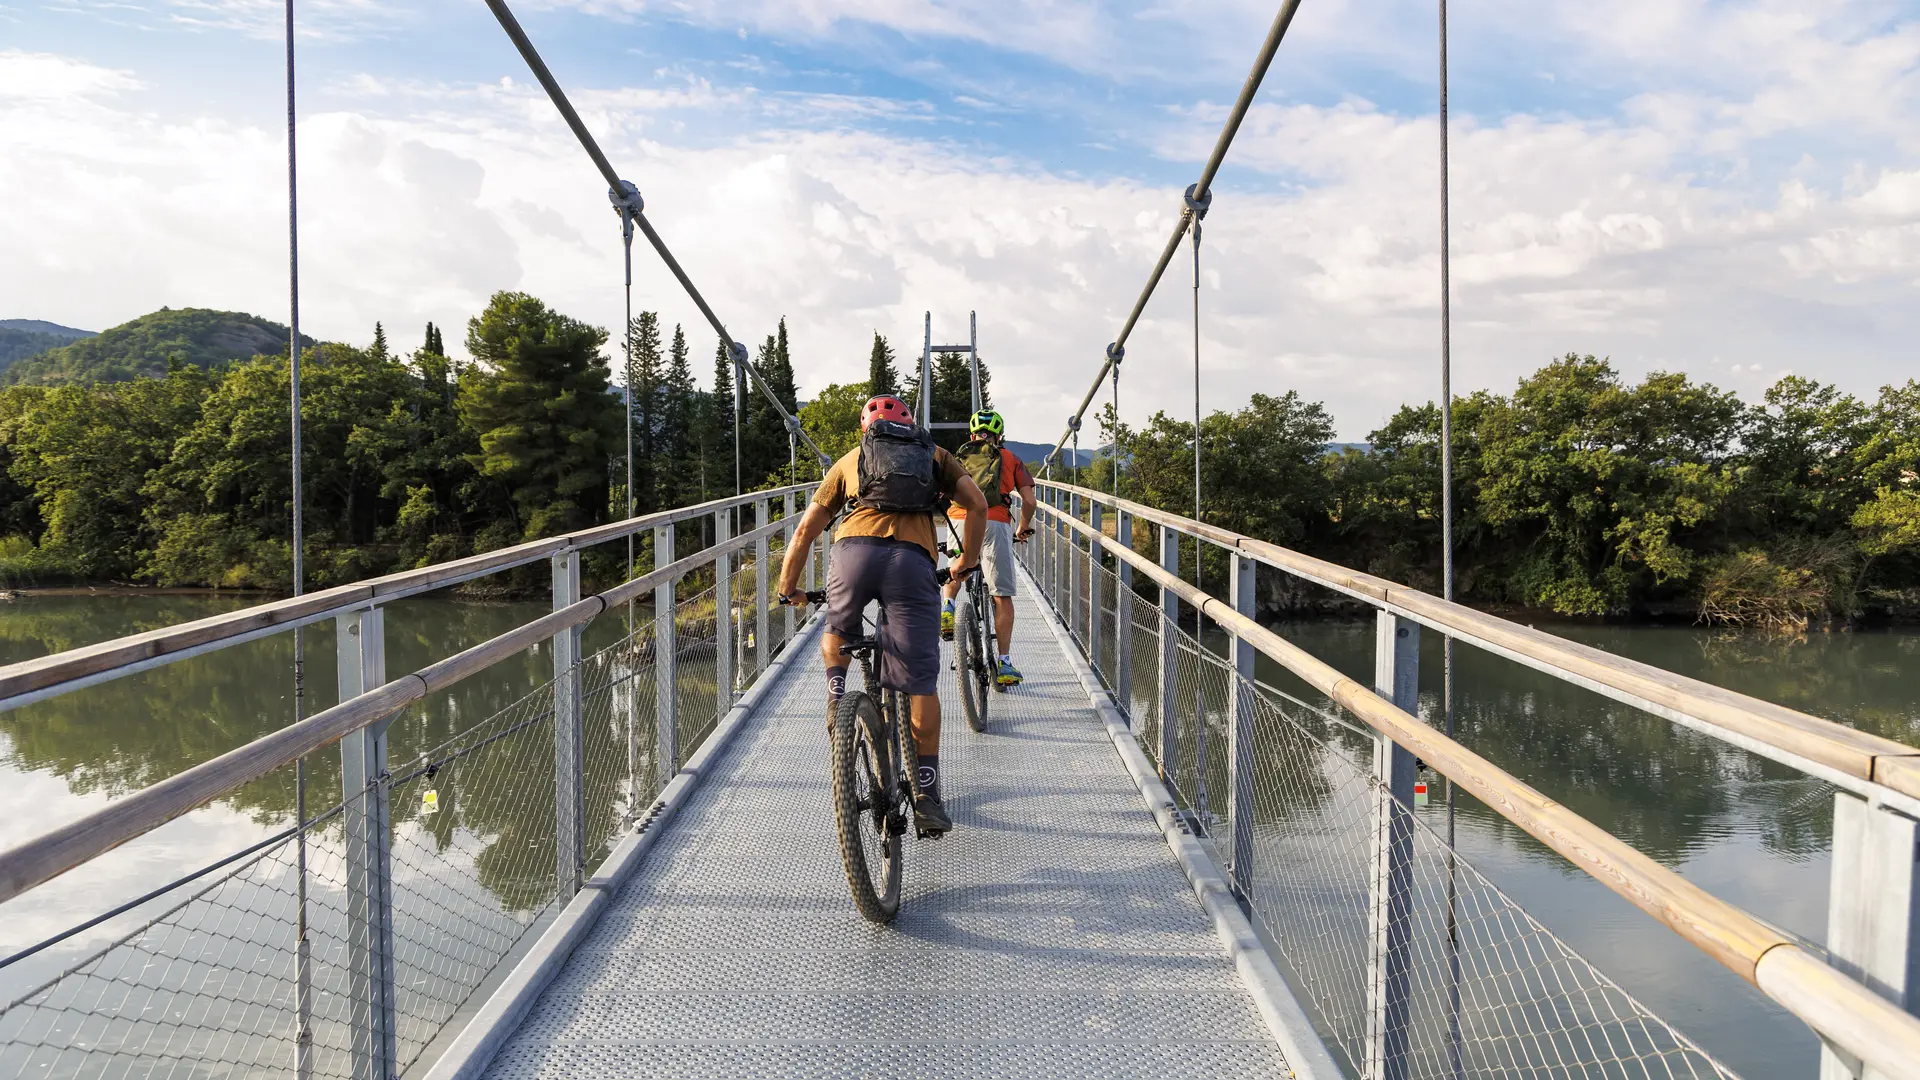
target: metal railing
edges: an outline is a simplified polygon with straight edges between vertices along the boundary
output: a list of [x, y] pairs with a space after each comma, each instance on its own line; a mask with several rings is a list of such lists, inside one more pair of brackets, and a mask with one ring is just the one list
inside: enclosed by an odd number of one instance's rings
[[[386, 1080], [435, 1055], [532, 938], [532, 932], [568, 902], [616, 841], [651, 822], [656, 799], [746, 688], [797, 633], [795, 614], [766, 602], [808, 485], [707, 503], [0, 669], [16, 704], [324, 618], [336, 619], [341, 703], [0, 854], [0, 903], [174, 818], [338, 741], [341, 794], [337, 802], [126, 906], [113, 938], [11, 1000], [0, 1000], [0, 1077], [213, 1076], [265, 1073]], [[394, 598], [545, 560], [553, 567], [553, 613], [396, 680], [385, 673], [386, 603]], [[448, 687], [531, 650], [551, 656], [551, 679], [470, 721], [455, 708]], [[655, 569], [593, 596], [581, 596], [581, 556], [592, 546], [649, 531], [656, 545]], [[583, 630], [597, 617], [650, 598], [652, 611], [619, 624], [614, 640], [582, 656]], [[434, 731], [406, 761], [389, 761], [388, 733], [397, 724]], [[677, 560], [676, 525], [700, 524], [701, 549]], [[807, 565], [809, 582], [824, 576], [824, 548]], [[35, 950], [0, 959], [0, 969]]]
[[[1899, 763], [1913, 761], [1913, 749], [1594, 650], [1214, 527], [1088, 489], [1041, 482], [1041, 536], [1021, 556], [1196, 826], [1212, 836], [1236, 888], [1354, 1069], [1371, 1080], [1509, 1073], [1626, 1076], [1710, 1075], [1727, 1071], [1507, 898], [1413, 814], [1416, 758], [1759, 988], [1823, 1038], [1823, 1076], [1920, 1076], [1920, 1021], [1903, 1010], [1915, 910], [1910, 874], [1916, 852]], [[1872, 800], [1837, 796], [1833, 932], [1824, 956], [1697, 887], [1418, 720], [1418, 639], [1423, 625], [1669, 717], [1789, 764], [1807, 762], [1849, 779]], [[1377, 610], [1374, 687], [1362, 686], [1254, 621], [1255, 566], [1267, 565], [1365, 601]], [[1229, 599], [1212, 597], [1179, 576], [1180, 538], [1225, 550]], [[1254, 655], [1263, 653], [1328, 698], [1330, 711], [1263, 691], [1254, 681]], [[1205, 649], [1181, 628], [1181, 604], [1228, 634], [1227, 656]], [[1156, 527], [1157, 560], [1133, 549], [1135, 521]]]

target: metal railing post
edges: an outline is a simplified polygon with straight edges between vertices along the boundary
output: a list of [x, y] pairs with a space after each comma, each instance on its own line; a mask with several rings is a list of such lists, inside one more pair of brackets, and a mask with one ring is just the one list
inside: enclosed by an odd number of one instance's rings
[[[1081, 624], [1079, 616], [1082, 590], [1080, 576], [1083, 571], [1080, 557], [1078, 533], [1069, 530], [1062, 533], [1066, 546], [1067, 621], [1070, 632], [1077, 638], [1082, 638]], [[1080, 498], [1076, 493], [1067, 493], [1067, 508], [1069, 516], [1077, 520], [1081, 515]], [[1080, 642], [1084, 650], [1084, 639]]]
[[[1177, 747], [1177, 726], [1175, 722], [1177, 667], [1177, 642], [1179, 623], [1179, 599], [1174, 591], [1162, 584], [1160, 588], [1160, 622], [1158, 670], [1160, 745], [1157, 751], [1162, 781], [1171, 780], [1173, 757]], [[1179, 534], [1172, 526], [1162, 525], [1160, 529], [1160, 566], [1170, 575], [1178, 576], [1179, 568]]]
[[[1101, 579], [1101, 544], [1091, 538], [1087, 545], [1086, 563], [1087, 597], [1087, 648], [1089, 665], [1097, 677], [1106, 677], [1111, 685], [1111, 672], [1103, 670], [1101, 659], [1102, 624]], [[1096, 537], [1100, 536], [1103, 528], [1103, 506], [1099, 501], [1088, 499], [1089, 521]]]
[[[1117, 577], [1115, 623], [1116, 642], [1114, 684], [1121, 711], [1131, 726], [1138, 726], [1134, 714], [1132, 692], [1132, 649], [1134, 598], [1132, 587], [1132, 565], [1123, 559], [1116, 559]], [[1124, 547], [1132, 549], [1133, 516], [1123, 510], [1116, 510], [1116, 540]]]
[[[391, 880], [390, 778], [387, 765], [388, 719], [346, 735], [341, 742], [349, 993], [351, 1065], [353, 1080], [390, 1080], [397, 1075]], [[385, 684], [384, 611], [376, 608], [335, 618], [339, 700], [344, 702]]]
[[[1229, 818], [1232, 840], [1232, 857], [1230, 867], [1234, 881], [1243, 894], [1251, 894], [1254, 866], [1252, 851], [1256, 813], [1255, 786], [1255, 740], [1253, 703], [1256, 649], [1243, 637], [1235, 633], [1230, 642], [1230, 659], [1236, 675], [1227, 695]], [[1231, 557], [1230, 601], [1236, 612], [1251, 619], [1256, 613], [1256, 562], [1236, 552]]]
[[[1376, 782], [1371, 840], [1369, 977], [1367, 995], [1368, 1034], [1363, 1075], [1368, 1080], [1405, 1080], [1409, 1073], [1410, 997], [1414, 757], [1410, 752], [1382, 736], [1375, 738], [1374, 766]], [[1419, 625], [1381, 610], [1376, 617], [1375, 689], [1400, 709], [1418, 718]]]
[[[714, 601], [715, 605], [715, 654], [716, 716], [724, 716], [733, 703], [735, 668], [735, 646], [732, 595], [732, 578], [731, 555], [720, 555], [714, 559], [715, 575]], [[724, 509], [713, 512], [714, 542], [717, 546], [731, 538], [730, 512]]]
[[[655, 769], [658, 782], [657, 791], [663, 791], [678, 770], [677, 691], [677, 581], [670, 580], [656, 587], [654, 594], [654, 654], [656, 697], [656, 732]], [[676, 536], [674, 524], [669, 523], [654, 527], [654, 545], [657, 565], [666, 565], [676, 560]]]
[[[770, 538], [764, 534], [755, 541], [755, 561], [754, 604], [756, 616], [754, 653], [755, 661], [754, 675], [765, 670], [768, 663], [770, 617], [768, 598], [768, 560], [770, 548]], [[771, 521], [771, 500], [762, 499], [757, 504], [755, 527], [763, 527]]]
[[[581, 702], [579, 663], [582, 630], [577, 626], [557, 633], [552, 640], [554, 709], [554, 756], [557, 895], [563, 903], [580, 889], [585, 860]], [[564, 551], [552, 557], [552, 609], [558, 611], [580, 601], [580, 554], [576, 551]]]
[[[790, 492], [787, 497], [787, 503], [784, 536], [783, 558], [793, 545], [799, 518], [802, 512], [800, 494], [796, 492]], [[795, 630], [795, 608], [782, 605], [783, 629], [783, 643], [791, 643]], [[811, 576], [809, 572], [805, 588], [811, 588]], [[807, 561], [808, 570], [811, 570], [811, 557]]]
[[[1909, 1012], [1920, 1013], [1920, 860], [1920, 824], [1911, 817], [1844, 792], [1835, 793], [1827, 947], [1832, 965]], [[1870, 1075], [1859, 1062], [1822, 1040], [1820, 1080], [1850, 1080]]]

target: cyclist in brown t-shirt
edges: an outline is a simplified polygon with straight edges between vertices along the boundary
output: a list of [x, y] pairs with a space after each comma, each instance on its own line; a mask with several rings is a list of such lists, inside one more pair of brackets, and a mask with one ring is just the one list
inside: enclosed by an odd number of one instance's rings
[[[880, 509], [862, 502], [859, 448], [832, 464], [796, 529], [782, 564], [778, 594], [792, 603], [806, 602], [798, 588], [801, 571], [816, 539], [844, 505], [853, 507], [839, 526], [828, 573], [828, 624], [822, 638], [822, 654], [827, 668], [830, 722], [845, 685], [848, 661], [842, 642], [862, 635], [862, 613], [868, 604], [878, 599], [886, 614], [879, 631], [882, 659], [878, 672], [882, 686], [910, 695], [919, 769], [914, 811], [919, 830], [936, 836], [952, 827], [940, 798], [938, 758], [941, 718], [937, 687], [940, 673], [939, 620], [941, 596], [935, 577], [937, 555], [936, 508], [918, 512]], [[977, 571], [985, 528], [987, 501], [974, 481], [946, 450], [931, 447], [935, 488], [954, 503], [970, 512], [962, 536], [962, 554], [951, 570], [955, 579]], [[878, 419], [912, 427], [912, 415], [898, 398], [882, 395], [869, 400], [861, 413], [863, 434]]]

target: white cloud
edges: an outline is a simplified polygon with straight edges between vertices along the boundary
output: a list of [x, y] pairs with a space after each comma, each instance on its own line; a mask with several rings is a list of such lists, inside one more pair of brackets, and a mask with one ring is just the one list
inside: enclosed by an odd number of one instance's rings
[[0, 50], [0, 99], [35, 99], [44, 101], [111, 96], [123, 91], [139, 90], [141, 85], [130, 72], [100, 67], [79, 59], [43, 53], [32, 53], [16, 49]]
[[[923, 309], [951, 333], [976, 309], [999, 400], [1022, 438], [1055, 435], [1145, 278], [1179, 207], [1178, 192], [1123, 179], [1086, 180], [932, 139], [886, 137], [857, 129], [871, 111], [914, 115], [914, 102], [765, 93], [692, 81], [662, 89], [580, 89], [574, 96], [611, 156], [643, 189], [652, 219], [732, 329], [754, 340], [787, 315], [804, 390], [858, 376], [874, 328], [914, 353]], [[1766, 188], [1736, 169], [1720, 181], [1700, 169], [1691, 111], [1681, 120], [1650, 108], [1622, 118], [1456, 117], [1453, 182], [1456, 386], [1507, 388], [1518, 376], [1567, 349], [1613, 355], [1629, 373], [1662, 366], [1725, 375], [1728, 363], [1812, 367], [1858, 391], [1905, 374], [1920, 267], [1920, 172], [1858, 166], [1837, 186], [1812, 178]], [[364, 341], [378, 318], [401, 335], [429, 319], [456, 327], [496, 288], [523, 288], [609, 328], [619, 324], [619, 236], [600, 179], [531, 85], [403, 84], [353, 77], [335, 83], [361, 95], [302, 122], [303, 323], [317, 335]], [[1207, 406], [1235, 406], [1253, 392], [1293, 389], [1329, 403], [1346, 437], [1361, 436], [1401, 402], [1427, 398], [1437, 380], [1438, 256], [1433, 118], [1397, 116], [1357, 100], [1328, 106], [1261, 104], [1249, 118], [1207, 224], [1203, 305]], [[284, 151], [280, 133], [206, 116], [154, 117], [111, 95], [136, 77], [54, 57], [4, 54], [0, 88], [66, 79], [76, 93], [19, 99], [0, 124], [0, 227], [29, 256], [0, 266], [0, 288], [14, 314], [103, 326], [167, 303], [284, 313]], [[1190, 385], [1189, 265], [1184, 248], [1129, 346], [1121, 403], [1132, 418], [1162, 406], [1184, 414]], [[702, 358], [711, 347], [697, 314], [643, 245], [636, 252], [636, 304], [687, 324]], [[1211, 139], [1212, 119], [1175, 116], [1155, 149], [1168, 160], [1197, 161]], [[689, 146], [678, 121], [746, 111], [761, 118], [750, 135]], [[834, 112], [855, 114], [854, 124], [820, 123]]]

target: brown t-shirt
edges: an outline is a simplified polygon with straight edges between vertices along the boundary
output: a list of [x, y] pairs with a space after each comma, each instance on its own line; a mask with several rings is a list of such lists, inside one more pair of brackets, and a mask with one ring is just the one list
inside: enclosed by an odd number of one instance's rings
[[[886, 537], [919, 544], [937, 561], [939, 553], [936, 515], [928, 513], [909, 513], [882, 511], [856, 505], [839, 524], [837, 537]], [[859, 487], [858, 463], [859, 451], [857, 447], [833, 463], [811, 501], [834, 514], [857, 498]], [[957, 460], [943, 448], [935, 447], [935, 466], [941, 493], [951, 496], [966, 473]]]

